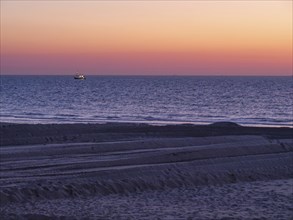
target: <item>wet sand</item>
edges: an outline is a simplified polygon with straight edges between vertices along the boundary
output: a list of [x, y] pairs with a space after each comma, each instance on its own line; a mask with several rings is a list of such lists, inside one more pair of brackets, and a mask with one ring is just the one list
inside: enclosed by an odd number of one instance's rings
[[293, 215], [293, 134], [291, 128], [258, 128], [238, 126], [232, 123], [223, 123], [207, 126], [183, 125], [155, 126], [143, 124], [124, 124], [112, 123], [108, 124], [36, 125], [2, 124], [0, 129], [1, 139], [1, 177], [0, 182], [1, 216], [5, 219], [290, 219]]

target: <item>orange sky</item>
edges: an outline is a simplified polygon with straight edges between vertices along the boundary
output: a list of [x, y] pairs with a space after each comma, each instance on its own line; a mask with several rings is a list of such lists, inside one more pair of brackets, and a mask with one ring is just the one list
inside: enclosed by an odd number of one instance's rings
[[1, 1], [1, 74], [73, 74], [78, 69], [88, 74], [115, 75], [123, 74], [132, 75], [243, 75], [292, 75], [292, 1], [281, 1], [276, 1]]

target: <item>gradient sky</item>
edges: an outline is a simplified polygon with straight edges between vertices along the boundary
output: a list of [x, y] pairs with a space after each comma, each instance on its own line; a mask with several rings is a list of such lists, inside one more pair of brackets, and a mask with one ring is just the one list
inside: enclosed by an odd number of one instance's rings
[[21, 1], [1, 0], [1, 74], [73, 74], [78, 70], [88, 75], [92, 74], [103, 75], [273, 75], [292, 75], [292, 0], [264, 1], [166, 1]]

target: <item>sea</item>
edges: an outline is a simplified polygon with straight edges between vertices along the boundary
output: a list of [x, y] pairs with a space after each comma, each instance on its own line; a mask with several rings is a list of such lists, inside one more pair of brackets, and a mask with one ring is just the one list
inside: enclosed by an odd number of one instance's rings
[[216, 122], [234, 122], [241, 125], [258, 126], [293, 127], [293, 77], [287, 77], [209, 76], [87, 76], [87, 80], [77, 80], [70, 76], [7, 76], [1, 75], [1, 95], [0, 99], [1, 113], [0, 121], [11, 123], [45, 124], [58, 123], [99, 123], [116, 122], [145, 123], [162, 125], [169, 124], [208, 124]]

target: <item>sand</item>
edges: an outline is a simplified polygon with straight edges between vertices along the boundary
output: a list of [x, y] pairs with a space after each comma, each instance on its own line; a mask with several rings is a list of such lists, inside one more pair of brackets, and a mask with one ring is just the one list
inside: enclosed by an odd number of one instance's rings
[[293, 219], [293, 134], [291, 128], [259, 128], [236, 126], [232, 123], [216, 124], [212, 126], [179, 125], [167, 126], [154, 126], [143, 124], [111, 124], [37, 125], [1, 124], [1, 158], [0, 201], [2, 218], [7, 219]]

